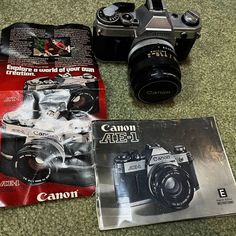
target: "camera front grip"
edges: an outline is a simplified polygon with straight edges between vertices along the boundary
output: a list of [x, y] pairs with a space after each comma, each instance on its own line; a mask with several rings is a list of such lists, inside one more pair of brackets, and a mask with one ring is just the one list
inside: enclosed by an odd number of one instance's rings
[[188, 39], [180, 38], [176, 40], [175, 50], [177, 57], [178, 61], [182, 61], [186, 59], [190, 52], [197, 38], [198, 37], [193, 37], [195, 38]]

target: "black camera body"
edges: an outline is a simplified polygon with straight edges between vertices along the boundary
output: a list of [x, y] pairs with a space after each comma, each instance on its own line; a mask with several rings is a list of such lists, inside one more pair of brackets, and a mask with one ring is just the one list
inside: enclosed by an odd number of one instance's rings
[[91, 127], [90, 128], [91, 119], [90, 115], [98, 109], [96, 101], [96, 95], [91, 92], [87, 87], [89, 83], [95, 82], [95, 78], [90, 77], [85, 79], [84, 76], [71, 77], [67, 75], [57, 77], [53, 80], [48, 78], [38, 78], [25, 82], [24, 95], [24, 100], [22, 105], [16, 110], [5, 114], [2, 120], [1, 159], [1, 171], [7, 175], [16, 177], [25, 183], [33, 185], [40, 184], [47, 182], [54, 182], [71, 185], [88, 186], [93, 186], [95, 182], [93, 163], [91, 152], [91, 145], [92, 141], [90, 137]]
[[193, 163], [193, 159], [191, 153], [187, 151], [184, 146], [175, 146], [173, 153], [168, 151], [159, 145], [151, 146], [147, 144], [141, 155], [137, 152], [125, 153], [115, 158], [113, 164], [113, 174], [116, 199], [119, 204], [128, 203], [132, 205], [140, 205], [149, 202], [157, 202], [165, 208], [175, 210], [183, 209], [188, 207], [194, 195], [194, 191], [198, 190], [199, 186]]
[[160, 102], [173, 97], [181, 91], [181, 74], [178, 62], [186, 59], [196, 39], [200, 37], [201, 24], [199, 14], [194, 11], [188, 11], [182, 14], [172, 13], [168, 12], [166, 8], [163, 0], [147, 0], [145, 5], [141, 6], [135, 10], [135, 5], [132, 3], [119, 2], [106, 7], [100, 8], [97, 12], [93, 30], [93, 44], [95, 56], [99, 59], [106, 61], [128, 61], [130, 84], [137, 99], [146, 103], [153, 103]]

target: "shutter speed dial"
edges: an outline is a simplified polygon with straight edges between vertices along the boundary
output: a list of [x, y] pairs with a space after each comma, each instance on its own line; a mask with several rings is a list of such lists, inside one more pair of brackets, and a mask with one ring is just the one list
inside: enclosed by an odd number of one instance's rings
[[[112, 24], [119, 20], [120, 16], [119, 14], [124, 13], [133, 12], [135, 8], [135, 4], [134, 3], [118, 2], [106, 7], [99, 9], [97, 15], [100, 21], [106, 24]], [[126, 18], [125, 20], [127, 21]]]
[[117, 11], [118, 9], [118, 7], [114, 5], [111, 5], [105, 8], [102, 8], [98, 10], [98, 17], [100, 20], [101, 21], [106, 24], [110, 24], [114, 23], [119, 20], [119, 15]]

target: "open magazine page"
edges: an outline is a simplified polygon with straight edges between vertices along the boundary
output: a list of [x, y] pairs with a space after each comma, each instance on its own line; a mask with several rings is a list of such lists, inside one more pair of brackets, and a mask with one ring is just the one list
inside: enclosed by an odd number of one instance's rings
[[0, 90], [0, 109], [1, 131], [0, 143], [1, 147], [0, 164], [0, 207], [25, 205], [54, 200], [91, 196], [95, 190], [95, 184], [94, 165], [91, 153], [92, 144], [91, 135], [91, 121], [106, 118], [106, 111], [105, 90], [103, 82], [100, 77], [98, 66], [94, 58], [91, 47], [91, 33], [88, 27], [81, 25], [73, 24], [56, 26], [21, 23], [16, 23], [2, 30], [0, 53], [0, 75], [1, 79]]
[[93, 143], [97, 180], [97, 211], [100, 230], [104, 230], [164, 222], [231, 214], [236, 212], [236, 188], [235, 181], [219, 136], [214, 118], [198, 118], [194, 119], [172, 120], [138, 121], [129, 120], [121, 121], [93, 121]]

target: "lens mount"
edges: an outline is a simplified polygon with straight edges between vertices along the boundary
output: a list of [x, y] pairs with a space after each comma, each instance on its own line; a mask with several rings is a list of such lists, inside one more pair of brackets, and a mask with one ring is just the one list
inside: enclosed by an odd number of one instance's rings
[[130, 80], [130, 84], [133, 90], [135, 97], [139, 100], [145, 103], [156, 103], [164, 101], [169, 99], [177, 95], [181, 90], [181, 73], [173, 46], [168, 42], [164, 40], [160, 39], [146, 39], [135, 44], [132, 48], [129, 54], [128, 61]]
[[167, 164], [163, 164], [154, 166], [151, 170], [148, 178], [149, 188], [153, 196], [164, 206], [173, 209], [178, 210], [186, 208], [189, 204], [193, 197], [194, 193], [194, 188], [191, 180], [189, 174], [178, 166], [171, 164]]

